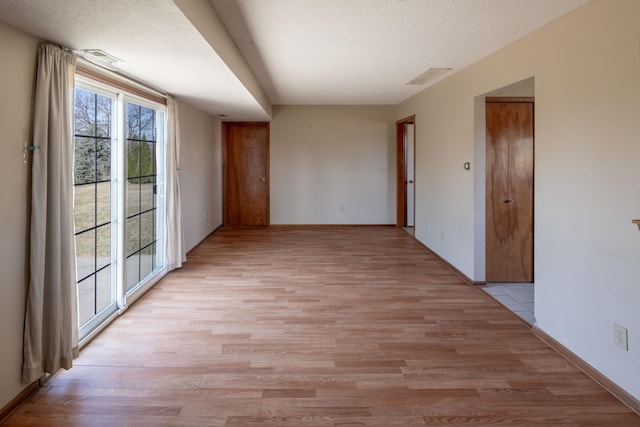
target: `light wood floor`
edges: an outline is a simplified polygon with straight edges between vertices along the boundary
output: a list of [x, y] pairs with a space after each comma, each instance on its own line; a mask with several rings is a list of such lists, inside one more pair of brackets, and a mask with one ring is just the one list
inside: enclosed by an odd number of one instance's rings
[[142, 426], [196, 426], [391, 426], [452, 424], [555, 425], [640, 425], [639, 417], [534, 336], [526, 324], [479, 289], [468, 286], [415, 243], [404, 231], [389, 227], [222, 229], [193, 252], [184, 268], [169, 275], [85, 348], [71, 370], [57, 375], [9, 420], [8, 425]]

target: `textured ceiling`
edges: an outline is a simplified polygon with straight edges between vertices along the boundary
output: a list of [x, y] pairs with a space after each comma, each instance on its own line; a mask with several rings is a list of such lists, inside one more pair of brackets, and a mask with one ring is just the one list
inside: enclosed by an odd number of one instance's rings
[[405, 86], [407, 82], [431, 68], [453, 67], [449, 75], [507, 45], [577, 7], [585, 4], [588, 0], [211, 0], [214, 7], [259, 80], [273, 104], [396, 104], [428, 86]]
[[122, 71], [213, 114], [225, 114], [236, 120], [269, 120], [269, 101], [273, 104], [396, 104], [429, 86], [408, 86], [404, 84], [432, 67], [453, 67], [450, 75], [588, 1], [584, 0], [30, 0], [0, 0], [0, 20], [42, 39], [53, 41], [71, 49], [101, 49], [124, 61], [117, 64]]
[[[165, 92], [173, 94], [193, 105], [213, 114], [226, 114], [237, 119], [268, 120], [268, 115], [211, 46], [194, 27], [172, 0], [0, 0], [0, 20], [42, 39], [52, 41], [73, 50], [90, 49], [101, 49], [123, 61], [116, 64], [119, 69]], [[204, 1], [210, 9], [212, 5]]]

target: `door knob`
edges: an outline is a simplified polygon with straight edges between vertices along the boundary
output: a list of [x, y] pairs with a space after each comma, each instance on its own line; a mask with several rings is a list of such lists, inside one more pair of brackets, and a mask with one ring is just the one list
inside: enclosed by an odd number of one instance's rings
[[407, 181], [406, 182], [406, 183], [411, 184], [415, 183], [414, 182], [413, 180], [409, 180]]
[[262, 183], [263, 182], [266, 182], [266, 178], [261, 178]]
[[515, 203], [515, 200], [511, 199], [507, 199], [509, 200], [504, 200], [504, 203], [512, 204]]

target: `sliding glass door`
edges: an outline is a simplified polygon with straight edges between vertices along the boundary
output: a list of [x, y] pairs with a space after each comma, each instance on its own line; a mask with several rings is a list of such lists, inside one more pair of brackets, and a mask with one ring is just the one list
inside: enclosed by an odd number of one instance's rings
[[127, 298], [163, 270], [164, 225], [165, 115], [164, 106], [120, 92], [108, 86], [78, 78], [75, 91], [74, 183], [74, 210], [79, 326], [79, 337], [83, 338], [127, 303]]
[[158, 162], [163, 163], [164, 153], [163, 146], [158, 144], [158, 137], [163, 140], [163, 135], [158, 132], [158, 121], [164, 122], [164, 114], [151, 108], [128, 102], [126, 106], [127, 124], [126, 128], [127, 164], [126, 235], [126, 290], [130, 291], [148, 276], [158, 269], [161, 263], [162, 235], [161, 219], [164, 215], [162, 192], [163, 184], [162, 175], [158, 175]]
[[78, 301], [79, 309], [79, 324], [90, 330], [116, 310], [115, 273], [115, 217], [114, 202], [117, 198], [117, 189], [113, 185], [112, 172], [114, 168], [114, 139], [115, 124], [114, 117], [115, 97], [108, 93], [99, 93], [76, 87], [75, 94], [74, 186], [74, 210]]

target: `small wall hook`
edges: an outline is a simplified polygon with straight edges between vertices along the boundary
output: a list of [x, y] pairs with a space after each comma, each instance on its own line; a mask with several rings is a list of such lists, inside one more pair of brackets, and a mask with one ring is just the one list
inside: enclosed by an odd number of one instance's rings
[[27, 165], [28, 156], [28, 152], [36, 150], [41, 148], [39, 146], [29, 145], [27, 140], [25, 140], [23, 150], [23, 164]]

